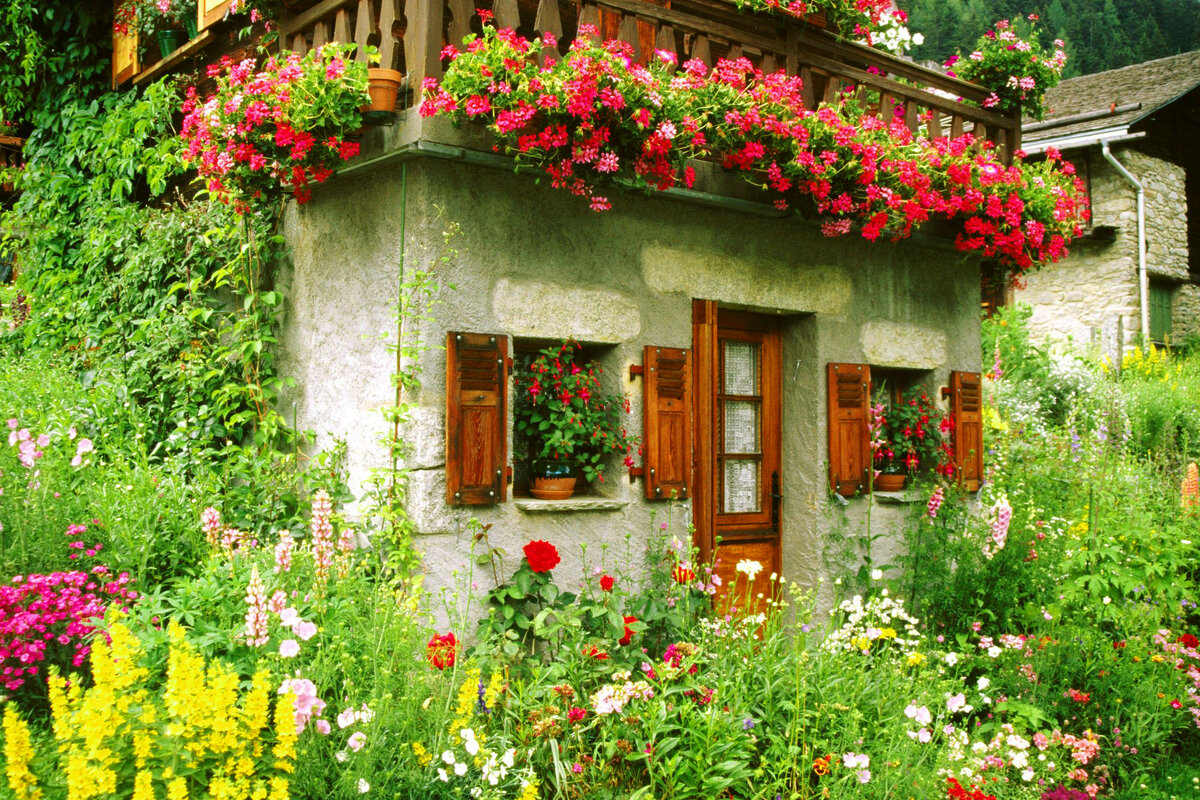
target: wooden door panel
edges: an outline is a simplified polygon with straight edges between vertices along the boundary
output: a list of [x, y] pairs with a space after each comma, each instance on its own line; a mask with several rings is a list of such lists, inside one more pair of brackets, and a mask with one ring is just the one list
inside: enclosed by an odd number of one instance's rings
[[747, 578], [735, 568], [745, 559], [762, 565], [751, 594], [768, 593], [770, 574], [778, 572], [781, 561], [780, 544], [781, 407], [781, 340], [775, 319], [741, 312], [722, 311], [709, 301], [694, 301], [693, 373], [695, 420], [695, 540], [702, 557], [715, 557], [717, 573], [724, 583], [717, 597], [718, 608], [735, 586], [744, 593]]

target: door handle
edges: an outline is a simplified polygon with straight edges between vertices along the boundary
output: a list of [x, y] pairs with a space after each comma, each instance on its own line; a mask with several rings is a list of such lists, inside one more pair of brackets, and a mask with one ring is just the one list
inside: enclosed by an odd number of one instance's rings
[[772, 528], [777, 534], [780, 530], [780, 506], [783, 495], [781, 491], [780, 476], [778, 471], [773, 471], [771, 478], [771, 490], [770, 494], [771, 502], [771, 512]]

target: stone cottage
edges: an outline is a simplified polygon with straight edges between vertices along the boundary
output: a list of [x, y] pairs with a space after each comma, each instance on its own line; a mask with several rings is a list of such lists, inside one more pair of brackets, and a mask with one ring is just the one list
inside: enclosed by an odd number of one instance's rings
[[[378, 43], [384, 64], [407, 75], [408, 106], [389, 127], [368, 129], [360, 156], [287, 219], [292, 258], [280, 368], [297, 382], [283, 409], [299, 426], [320, 432], [319, 446], [346, 440], [353, 490], [361, 490], [374, 469], [389, 468], [387, 408], [407, 404], [406, 502], [433, 585], [446, 586], [470, 563], [471, 521], [490, 526], [490, 543], [507, 551], [511, 570], [525, 541], [544, 538], [560, 546], [566, 577], [586, 566], [639, 568], [651, 531], [694, 529], [694, 543], [728, 581], [739, 559], [756, 559], [770, 573], [815, 584], [826, 533], [837, 524], [857, 533], [875, 500], [875, 526], [906, 515], [903, 494], [864, 499], [871, 387], [923, 385], [955, 410], [962, 477], [973, 488], [981, 476], [978, 262], [957, 253], [946, 235], [918, 235], [900, 244], [823, 236], [818, 223], [789, 216], [713, 164], [700, 164], [693, 188], [614, 197], [613, 210], [598, 215], [578, 200], [520, 173], [477, 131], [415, 114], [411, 88], [441, 74], [440, 51], [478, 27], [471, 0], [413, 0], [399, 18], [393, 2], [326, 0], [281, 21], [279, 40], [300, 51], [331, 40]], [[1019, 121], [947, 98], [984, 99], [984, 90], [785, 18], [744, 14], [712, 0], [673, 0], [669, 8], [640, 0], [604, 0], [598, 4], [496, 0], [497, 25], [557, 33], [561, 53], [578, 25], [591, 21], [607, 36], [706, 62], [740, 53], [769, 71], [779, 66], [802, 76], [813, 104], [863, 86], [883, 92], [909, 126], [934, 125], [949, 133], [986, 129], [1009, 153], [1019, 139]], [[528, 460], [514, 439], [512, 369], [539, 348], [573, 338], [604, 369], [605, 390], [629, 396], [628, 429], [644, 441], [631, 470], [614, 457], [604, 480], [565, 500], [533, 499], [527, 490]], [[421, 314], [396, 315], [401, 295], [423, 273], [439, 287]], [[205, 0], [200, 37], [220, 40], [219, 4]], [[418, 369], [420, 386], [397, 394], [396, 372]], [[156, 70], [136, 63], [114, 66], [114, 75]], [[175, 55], [196, 58], [197, 39]], [[399, 356], [386, 344], [405, 341]]]
[[1010, 294], [1013, 299], [1033, 305], [1032, 328], [1038, 336], [1048, 339], [1071, 339], [1078, 344], [1098, 343], [1110, 354], [1137, 341], [1176, 342], [1200, 333], [1200, 154], [1195, 145], [1200, 133], [1200, 50], [1105, 72], [1066, 80], [1046, 94], [1047, 119], [1024, 125], [1024, 148], [1033, 155], [1055, 147], [1077, 166], [1089, 187], [1093, 215], [1089, 234], [1075, 244], [1071, 257], [1029, 276], [1028, 285]]

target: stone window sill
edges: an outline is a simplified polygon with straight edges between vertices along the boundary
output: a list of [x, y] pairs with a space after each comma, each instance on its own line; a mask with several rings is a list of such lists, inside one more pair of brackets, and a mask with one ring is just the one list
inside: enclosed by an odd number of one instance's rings
[[874, 491], [872, 495], [880, 504], [895, 505], [900, 505], [924, 502], [926, 498], [919, 493], [905, 490], [893, 492], [879, 491]]
[[526, 513], [565, 513], [588, 512], [604, 512], [619, 511], [628, 505], [629, 501], [616, 499], [593, 497], [580, 497], [561, 500], [545, 500], [530, 498], [519, 498], [513, 501], [516, 507]]

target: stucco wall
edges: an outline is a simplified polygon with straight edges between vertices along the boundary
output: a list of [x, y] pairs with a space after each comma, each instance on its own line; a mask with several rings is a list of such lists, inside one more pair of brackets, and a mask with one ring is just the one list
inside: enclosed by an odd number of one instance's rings
[[[616, 469], [598, 493], [625, 504], [614, 510], [531, 514], [512, 501], [493, 507], [454, 508], [444, 503], [445, 331], [461, 330], [553, 339], [571, 337], [598, 344], [612, 389], [625, 390], [634, 401], [630, 429], [640, 430], [641, 379], [629, 380], [628, 365], [641, 362], [643, 345], [691, 347], [691, 303], [695, 297], [781, 316], [783, 331], [783, 564], [786, 577], [813, 583], [819, 571], [822, 536], [833, 516], [826, 487], [825, 363], [835, 361], [927, 370], [931, 388], [947, 384], [949, 369], [979, 369], [978, 268], [940, 239], [871, 244], [855, 237], [827, 240], [812, 223], [703, 208], [659, 197], [617, 194], [612, 211], [596, 215], [577, 199], [518, 175], [445, 161], [421, 159], [382, 165], [369, 174], [333, 181], [288, 220], [295, 264], [282, 344], [282, 370], [298, 381], [284, 403], [327, 444], [334, 435], [349, 440], [352, 485], [382, 464], [383, 450], [373, 443], [386, 429], [379, 409], [390, 401], [394, 358], [378, 338], [395, 338], [394, 304], [401, 275], [401, 239], [405, 246], [404, 269], [432, 269], [443, 286], [431, 319], [419, 325], [425, 343], [421, 389], [408, 399], [416, 408], [406, 434], [411, 443], [408, 503], [433, 585], [449, 585], [453, 571], [466, 569], [471, 517], [491, 526], [492, 543], [508, 551], [511, 571], [526, 540], [540, 537], [557, 543], [565, 558], [559, 576], [578, 575], [585, 544], [590, 565], [605, 558], [638, 567], [651, 527], [663, 519], [665, 507], [640, 500], [641, 486]], [[443, 233], [452, 221], [461, 225], [456, 257], [438, 262]], [[900, 518], [904, 510], [893, 506], [876, 515], [875, 524]], [[861, 518], [863, 501], [852, 501], [851, 517]], [[475, 576], [482, 589], [491, 583], [485, 576]]]
[[[1115, 354], [1119, 319], [1123, 327], [1125, 348], [1131, 346], [1142, 328], [1138, 274], [1136, 191], [1096, 150], [1088, 153], [1091, 176], [1093, 225], [1117, 227], [1115, 242], [1078, 242], [1067, 259], [1029, 275], [1027, 287], [1015, 293], [1015, 300], [1033, 305], [1032, 332], [1041, 340], [1072, 341], [1079, 346], [1099, 345], [1106, 354]], [[1185, 176], [1183, 168], [1128, 147], [1112, 149], [1114, 156], [1145, 186], [1147, 263], [1150, 276], [1182, 281], [1188, 277], [1188, 260]], [[1200, 327], [1199, 309], [1189, 302], [1192, 286], [1184, 286], [1175, 292], [1175, 338]]]

